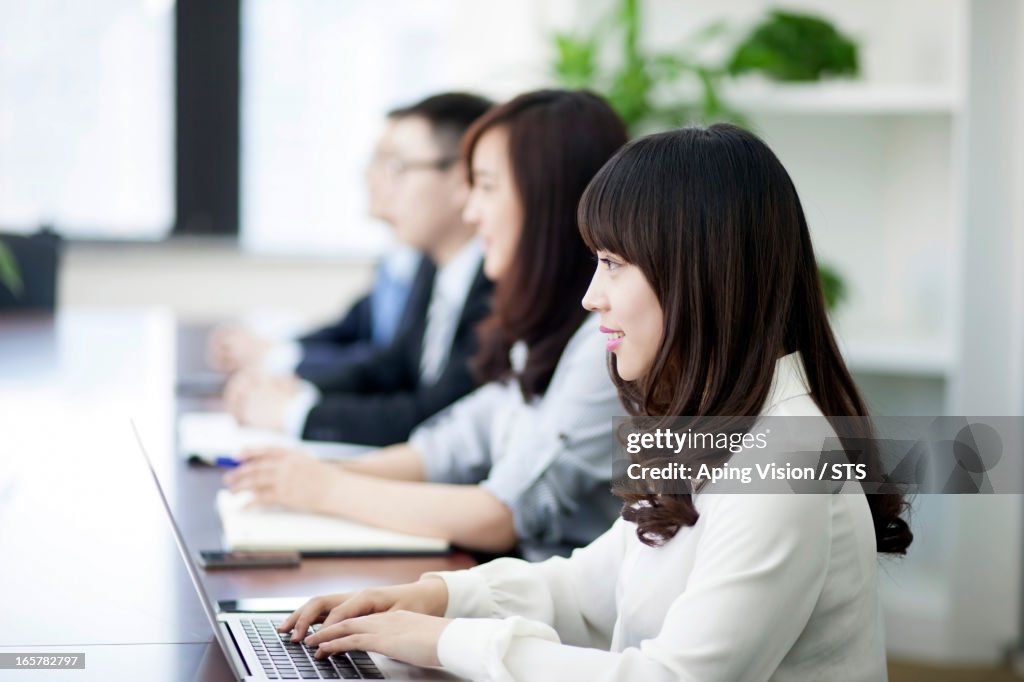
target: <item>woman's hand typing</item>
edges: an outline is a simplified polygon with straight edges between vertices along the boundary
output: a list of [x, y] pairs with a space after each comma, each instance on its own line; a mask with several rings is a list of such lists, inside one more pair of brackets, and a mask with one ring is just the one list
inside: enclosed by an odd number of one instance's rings
[[[442, 617], [447, 607], [448, 595], [444, 581], [437, 578], [428, 578], [414, 583], [313, 598], [287, 618], [279, 627], [280, 632], [292, 632], [292, 641], [303, 639], [309, 645], [318, 647], [317, 656], [322, 658], [334, 653], [350, 650], [374, 651], [415, 665], [438, 666], [437, 641], [450, 620]], [[313, 623], [323, 623], [316, 633], [307, 634]]]

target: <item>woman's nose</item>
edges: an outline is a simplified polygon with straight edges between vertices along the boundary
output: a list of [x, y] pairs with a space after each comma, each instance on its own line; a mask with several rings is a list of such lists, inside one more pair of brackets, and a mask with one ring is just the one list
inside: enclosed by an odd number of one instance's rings
[[475, 203], [471, 198], [463, 208], [462, 217], [463, 222], [474, 227], [479, 227], [479, 213], [475, 206]]
[[604, 311], [607, 307], [607, 303], [606, 298], [603, 294], [599, 280], [599, 273], [595, 272], [591, 282], [581, 302], [583, 307], [590, 312], [599, 312]]

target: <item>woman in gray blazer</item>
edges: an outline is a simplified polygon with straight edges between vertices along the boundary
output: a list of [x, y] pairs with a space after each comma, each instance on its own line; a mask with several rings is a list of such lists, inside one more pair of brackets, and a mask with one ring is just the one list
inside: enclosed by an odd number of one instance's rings
[[587, 182], [627, 139], [623, 123], [605, 101], [590, 93], [549, 90], [525, 94], [490, 111], [469, 130], [461, 143], [472, 189], [463, 219], [476, 226], [484, 248], [484, 274], [496, 283], [493, 312], [478, 328], [479, 350], [471, 365], [484, 385], [414, 431], [409, 441], [341, 466], [316, 460], [292, 449], [264, 449], [243, 453], [244, 464], [224, 477], [233, 490], [252, 490], [256, 502], [336, 515], [398, 531], [445, 538], [458, 546], [489, 553], [519, 552], [527, 558], [540, 558], [588, 543], [609, 527], [621, 506], [610, 493], [613, 416], [624, 413], [605, 366], [607, 349], [596, 320], [579, 305], [592, 273], [593, 259], [577, 231], [576, 209]]

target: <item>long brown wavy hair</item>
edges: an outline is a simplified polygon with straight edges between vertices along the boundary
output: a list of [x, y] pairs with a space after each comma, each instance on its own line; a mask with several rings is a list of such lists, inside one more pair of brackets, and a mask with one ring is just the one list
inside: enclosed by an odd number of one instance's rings
[[[794, 184], [774, 153], [756, 135], [728, 123], [703, 128], [691, 127], [653, 135], [633, 141], [604, 166], [585, 191], [578, 211], [582, 237], [591, 249], [609, 251], [641, 269], [657, 296], [664, 314], [664, 336], [650, 371], [636, 382], [619, 379], [613, 355], [610, 369], [625, 408], [634, 416], [730, 417], [742, 430], [761, 412], [770, 390], [777, 358], [798, 350], [803, 358], [811, 396], [826, 418], [867, 416], [867, 409], [839, 351], [829, 323], [808, 228]], [[663, 544], [682, 527], [695, 525], [698, 517], [691, 495], [615, 490], [624, 502], [623, 517], [636, 523], [639, 538], [648, 545]], [[902, 515], [907, 507], [903, 496], [892, 487], [867, 495], [879, 552], [904, 554], [913, 537]], [[867, 438], [858, 438], [856, 449], [844, 441], [851, 462], [863, 462], [876, 472], [878, 452], [862, 447]]]
[[490, 129], [503, 128], [508, 134], [508, 152], [513, 179], [522, 208], [523, 222], [520, 239], [509, 272], [496, 283], [492, 314], [477, 327], [480, 347], [472, 362], [478, 381], [486, 382], [510, 376], [509, 350], [517, 340], [526, 341], [528, 352], [525, 368], [517, 378], [525, 400], [544, 394], [564, 348], [588, 313], [578, 305], [588, 286], [593, 267], [592, 255], [582, 240], [576, 222], [577, 207], [583, 191], [599, 169], [627, 140], [625, 125], [607, 102], [598, 96], [586, 91], [542, 90], [524, 94], [488, 111], [469, 128], [462, 142], [462, 154], [472, 178], [472, 154], [481, 137]]

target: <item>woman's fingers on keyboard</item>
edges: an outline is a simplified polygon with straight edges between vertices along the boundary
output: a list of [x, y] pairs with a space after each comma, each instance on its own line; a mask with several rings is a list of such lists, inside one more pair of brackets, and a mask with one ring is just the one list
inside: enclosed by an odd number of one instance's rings
[[358, 592], [336, 605], [330, 612], [324, 620], [323, 627], [327, 627], [351, 618], [388, 611], [396, 607], [397, 598], [396, 587], [389, 588], [369, 589]]
[[318, 597], [314, 597], [284, 620], [279, 627], [280, 632], [293, 631], [292, 640], [298, 641], [305, 637], [311, 625], [321, 621], [324, 615], [337, 603], [348, 595], [329, 595]]

